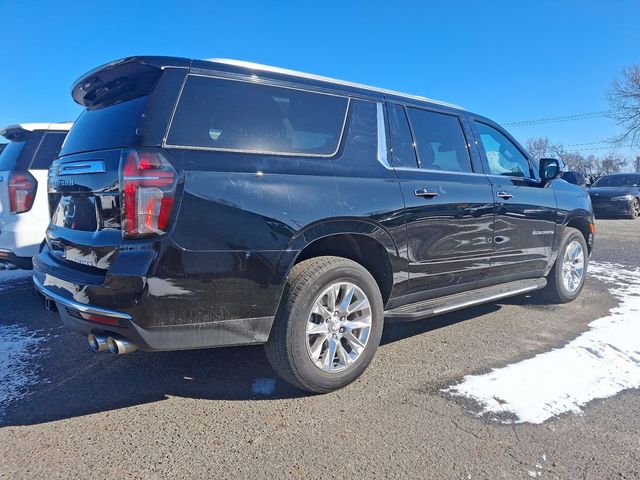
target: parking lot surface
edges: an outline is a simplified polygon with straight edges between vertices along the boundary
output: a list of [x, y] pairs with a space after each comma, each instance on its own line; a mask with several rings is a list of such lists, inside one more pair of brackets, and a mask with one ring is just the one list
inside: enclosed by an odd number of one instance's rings
[[[620, 352], [625, 365], [594, 379], [592, 364], [578, 360], [562, 379], [569, 387], [557, 394], [550, 383], [556, 369], [542, 366], [550, 352], [573, 345], [583, 334], [595, 330], [598, 319], [614, 324], [640, 304], [633, 280], [640, 270], [640, 220], [598, 220], [593, 272], [579, 300], [567, 305], [545, 305], [535, 293], [416, 322], [386, 325], [381, 346], [370, 368], [357, 382], [340, 391], [324, 395], [306, 395], [279, 380], [269, 366], [261, 347], [253, 347], [116, 356], [91, 352], [83, 338], [64, 330], [56, 314], [44, 311], [27, 277], [19, 272], [0, 273], [0, 478], [357, 478], [605, 478], [640, 479], [640, 337], [621, 339], [636, 352]], [[532, 393], [525, 400], [510, 395], [528, 389], [532, 392], [551, 392], [553, 407]], [[597, 386], [612, 385], [610, 392], [571, 390], [583, 380]], [[482, 380], [482, 395], [460, 392], [473, 380]], [[488, 374], [496, 376], [495, 394]], [[515, 369], [517, 377], [507, 377]]]

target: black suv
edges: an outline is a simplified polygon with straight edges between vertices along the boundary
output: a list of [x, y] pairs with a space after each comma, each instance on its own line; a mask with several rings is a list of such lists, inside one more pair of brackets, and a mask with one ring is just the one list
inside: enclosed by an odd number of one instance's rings
[[138, 348], [149, 351], [264, 344], [271, 364], [283, 378], [302, 389], [321, 393], [342, 387], [357, 378], [369, 364], [380, 341], [384, 319], [412, 320], [543, 288], [556, 303], [574, 300], [583, 286], [594, 230], [591, 203], [585, 190], [558, 179], [562, 172], [558, 160], [543, 159], [539, 168], [521, 146], [496, 123], [452, 105], [423, 98], [307, 74], [233, 60], [197, 60], [161, 57], [130, 57], [103, 66], [82, 76], [72, 88], [73, 99], [86, 108], [74, 125], [50, 173], [49, 196], [52, 219], [47, 234], [47, 247], [34, 261], [34, 284], [71, 328], [88, 336], [93, 349], [125, 354]]

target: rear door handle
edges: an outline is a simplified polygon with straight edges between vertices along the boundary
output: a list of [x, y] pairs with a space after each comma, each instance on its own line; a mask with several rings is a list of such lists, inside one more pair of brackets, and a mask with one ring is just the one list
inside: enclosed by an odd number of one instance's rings
[[498, 191], [496, 195], [498, 197], [504, 199], [509, 199], [513, 198], [513, 195], [507, 192], [503, 191]]
[[431, 198], [438, 196], [440, 194], [435, 190], [431, 190], [424, 188], [420, 189], [416, 189], [414, 192], [416, 196]]

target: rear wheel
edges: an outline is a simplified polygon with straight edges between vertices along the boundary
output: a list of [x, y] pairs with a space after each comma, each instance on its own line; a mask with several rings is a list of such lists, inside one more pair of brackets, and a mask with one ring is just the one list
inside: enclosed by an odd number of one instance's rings
[[574, 300], [580, 293], [584, 285], [588, 264], [588, 251], [586, 242], [581, 232], [576, 229], [569, 227], [565, 227], [565, 231], [561, 240], [557, 258], [555, 263], [547, 278], [547, 285], [543, 293], [548, 300], [553, 303], [567, 303]]
[[270, 363], [279, 375], [288, 382], [301, 389], [317, 393], [323, 393], [341, 388], [357, 379], [368, 366], [379, 344], [383, 326], [383, 304], [379, 288], [375, 280], [367, 270], [356, 262], [340, 257], [323, 256], [306, 260], [294, 266], [287, 282], [281, 304], [265, 349]]

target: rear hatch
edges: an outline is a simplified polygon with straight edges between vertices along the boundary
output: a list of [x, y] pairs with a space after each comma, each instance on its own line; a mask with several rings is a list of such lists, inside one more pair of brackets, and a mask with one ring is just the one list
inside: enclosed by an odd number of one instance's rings
[[[166, 233], [172, 212], [173, 200], [178, 180], [178, 174], [160, 147], [170, 112], [179, 90], [179, 81], [185, 72], [169, 71], [142, 62], [138, 59], [128, 59], [111, 64], [80, 79], [72, 91], [74, 99], [87, 107], [76, 121], [65, 141], [59, 159], [54, 162], [49, 172], [49, 204], [52, 216], [46, 240], [52, 257], [63, 267], [86, 270], [90, 273], [104, 273], [118, 257], [121, 243], [152, 237]], [[153, 93], [160, 90], [158, 97]]]

